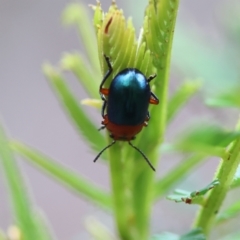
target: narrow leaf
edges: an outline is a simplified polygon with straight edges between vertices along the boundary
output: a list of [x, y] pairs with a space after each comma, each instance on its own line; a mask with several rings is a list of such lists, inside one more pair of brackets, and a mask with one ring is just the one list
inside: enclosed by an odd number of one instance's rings
[[202, 205], [204, 200], [205, 199], [201, 196], [199, 196], [193, 199], [191, 196], [191, 192], [185, 191], [186, 190], [176, 189], [173, 194], [167, 196], [167, 199], [170, 200], [175, 201], [177, 203], [183, 202], [187, 204], [195, 204]]
[[186, 176], [189, 172], [206, 158], [207, 157], [203, 154], [193, 154], [195, 155], [191, 156], [187, 159], [182, 161], [168, 173], [162, 178], [158, 180], [157, 181], [155, 185], [155, 195], [156, 199], [160, 197], [167, 192], [177, 183]]
[[100, 221], [92, 216], [91, 216], [86, 219], [85, 224], [87, 230], [90, 234], [94, 240], [116, 240], [119, 239], [115, 236], [114, 235], [108, 227], [103, 224], [102, 221]]
[[151, 240], [179, 240], [180, 237], [177, 235], [173, 233], [167, 232], [163, 232], [163, 233], [156, 235], [155, 234], [152, 238], [151, 236]]
[[17, 141], [13, 141], [11, 144], [12, 149], [26, 158], [29, 162], [34, 164], [38, 167], [43, 170], [62, 183], [68, 187], [69, 187], [78, 193], [85, 196], [90, 200], [104, 208], [110, 209], [112, 205], [111, 198], [109, 194], [97, 187], [89, 181], [81, 177], [75, 172], [63, 166], [33, 149], [32, 149]]
[[190, 192], [183, 190], [178, 189], [174, 191], [174, 194], [168, 196], [167, 199], [172, 200], [176, 202], [184, 202], [188, 204], [197, 204], [202, 205], [204, 201], [204, 199], [203, 197], [207, 192], [220, 184], [218, 180], [215, 180], [212, 182], [204, 188], [200, 190], [196, 191]]
[[216, 224], [218, 224], [228, 220], [237, 216], [240, 214], [240, 201], [238, 201], [236, 202], [222, 212], [220, 212], [216, 219]]
[[185, 234], [181, 236], [168, 232], [165, 232], [158, 235], [156, 235], [151, 238], [151, 240], [206, 240], [206, 238], [203, 233], [201, 229], [199, 228], [198, 228], [190, 231], [190, 232]]
[[91, 64], [98, 73], [100, 73], [100, 68], [97, 56], [96, 38], [95, 38], [91, 20], [88, 13], [88, 9], [82, 4], [78, 3], [73, 3], [68, 5], [66, 9], [64, 10], [62, 18], [64, 24], [68, 25], [72, 25], [73, 24], [77, 25], [79, 31], [79, 35], [81, 38], [83, 42], [91, 63]]
[[170, 122], [183, 105], [199, 90], [201, 86], [201, 82], [199, 81], [187, 81], [183, 83], [170, 99], [168, 103], [168, 107], [167, 122]]
[[226, 158], [228, 154], [225, 149], [229, 143], [240, 137], [240, 131], [227, 131], [217, 126], [202, 123], [193, 127], [187, 127], [189, 128], [187, 132], [185, 130], [184, 134], [181, 134], [181, 140], [176, 141], [175, 147], [181, 151], [192, 152], [196, 151], [197, 152], [201, 152], [210, 155], [218, 156]]
[[98, 99], [93, 99], [87, 98], [82, 100], [81, 99], [81, 104], [84, 105], [90, 106], [95, 108], [100, 109], [102, 106], [102, 100]]
[[203, 233], [202, 229], [200, 228], [196, 228], [192, 230], [188, 233], [181, 236], [179, 240], [206, 240], [206, 236]]
[[106, 140], [102, 134], [97, 130], [97, 128], [92, 122], [86, 115], [78, 101], [70, 91], [66, 84], [58, 72], [57, 72], [49, 65], [44, 65], [43, 69], [46, 76], [56, 92], [61, 101], [62, 104], [69, 114], [73, 121], [76, 125], [78, 130], [88, 141], [91, 145], [94, 150], [99, 151], [104, 147], [106, 146]]
[[239, 240], [240, 238], [240, 232], [239, 231], [237, 232], [231, 233], [226, 236], [222, 238], [219, 239], [221, 240]]
[[78, 53], [65, 53], [62, 58], [61, 61], [60, 65], [62, 69], [72, 71], [89, 95], [90, 97], [99, 98], [98, 87], [100, 83], [101, 77], [101, 73], [93, 70], [86, 62], [86, 60]]
[[214, 97], [210, 98], [209, 97], [206, 101], [206, 104], [213, 107], [235, 107], [239, 108], [240, 106], [240, 90], [239, 86], [234, 87], [236, 88], [226, 89], [224, 90], [226, 91]]
[[16, 219], [17, 224], [19, 227], [24, 240], [31, 240], [35, 239], [44, 240], [50, 240], [50, 238], [45, 238], [45, 235], [42, 235], [40, 230], [36, 221], [36, 216], [25, 185], [23, 178], [17, 165], [15, 161], [11, 150], [8, 144], [8, 141], [5, 135], [4, 131], [0, 125], [0, 163], [3, 167], [9, 188], [9, 196], [10, 194], [13, 209]]

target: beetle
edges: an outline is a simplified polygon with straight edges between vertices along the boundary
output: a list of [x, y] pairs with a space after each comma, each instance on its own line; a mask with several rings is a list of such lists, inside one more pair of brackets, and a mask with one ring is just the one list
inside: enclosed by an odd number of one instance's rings
[[115, 76], [110, 85], [109, 89], [102, 87], [112, 72], [113, 70], [112, 66], [110, 62], [110, 58], [104, 55], [104, 57], [108, 66], [108, 70], [101, 83], [99, 89], [100, 96], [103, 102], [101, 114], [103, 118], [102, 127], [98, 130], [106, 129], [110, 132], [110, 136], [114, 141], [100, 151], [98, 155], [94, 158], [95, 163], [102, 153], [118, 141], [127, 141], [129, 145], [138, 151], [143, 157], [151, 168], [155, 171], [155, 170], [151, 163], [142, 151], [132, 144], [130, 140], [134, 140], [136, 135], [141, 131], [143, 127], [148, 125], [150, 117], [148, 109], [150, 103], [156, 105], [160, 102], [153, 92], [151, 91], [149, 82], [156, 77], [157, 74], [151, 75], [147, 78], [142, 72], [135, 68], [127, 68], [121, 71]]

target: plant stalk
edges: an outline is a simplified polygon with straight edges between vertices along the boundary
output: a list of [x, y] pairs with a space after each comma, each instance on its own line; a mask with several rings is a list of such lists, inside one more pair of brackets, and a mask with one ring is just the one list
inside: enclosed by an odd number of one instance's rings
[[[240, 163], [240, 139], [236, 139], [230, 146], [228, 152], [228, 157], [223, 158], [216, 173], [215, 179], [217, 179], [220, 181], [220, 185], [212, 190], [209, 194], [203, 206], [200, 210], [195, 221], [195, 227], [201, 227], [206, 235], [209, 235], [211, 229], [213, 225], [220, 208], [226, 196], [232, 182], [233, 182], [234, 176]], [[236, 128], [239, 132], [240, 128], [240, 118]]]

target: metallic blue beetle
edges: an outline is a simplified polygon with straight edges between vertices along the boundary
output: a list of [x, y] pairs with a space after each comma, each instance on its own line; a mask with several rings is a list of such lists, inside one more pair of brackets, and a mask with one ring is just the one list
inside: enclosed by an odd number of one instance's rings
[[98, 154], [94, 160], [94, 163], [98, 159], [102, 152], [113, 145], [117, 140], [126, 141], [143, 156], [151, 168], [155, 171], [154, 167], [140, 149], [132, 145], [131, 140], [135, 139], [135, 135], [139, 133], [145, 125], [147, 126], [150, 116], [148, 111], [149, 103], [154, 104], [158, 104], [159, 102], [158, 98], [151, 92], [149, 82], [157, 76], [152, 74], [149, 78], [146, 78], [144, 74], [135, 68], [126, 68], [117, 74], [111, 83], [109, 89], [102, 87], [112, 72], [112, 66], [108, 57], [104, 56], [109, 68], [100, 85], [100, 90], [99, 88], [100, 95], [103, 101], [102, 112], [103, 121], [100, 130], [106, 128], [110, 133], [110, 137], [113, 138], [113, 142], [106, 147]]

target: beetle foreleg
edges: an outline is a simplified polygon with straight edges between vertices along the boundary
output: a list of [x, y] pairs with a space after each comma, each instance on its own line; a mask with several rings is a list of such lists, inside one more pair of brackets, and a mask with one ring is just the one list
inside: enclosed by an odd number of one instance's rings
[[151, 75], [150, 75], [147, 80], [149, 82], [154, 79], [157, 75], [155, 74]]
[[156, 96], [153, 92], [151, 92], [151, 96], [149, 102], [151, 104], [155, 104], [156, 106], [159, 102], [158, 98]]
[[104, 56], [104, 57], [108, 66], [108, 70], [103, 79], [100, 85], [99, 89], [100, 95], [102, 100], [106, 100], [104, 95], [107, 95], [108, 93], [108, 89], [103, 88], [103, 86], [106, 81], [112, 72], [113, 69], [111, 64], [110, 62], [110, 58], [105, 55]]
[[105, 100], [104, 100], [101, 112], [102, 117], [105, 118], [105, 117], [104, 113], [107, 105], [107, 101]]

